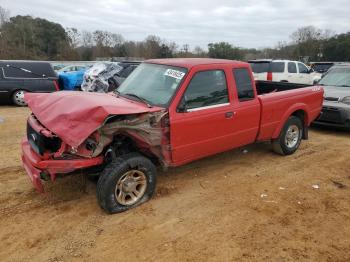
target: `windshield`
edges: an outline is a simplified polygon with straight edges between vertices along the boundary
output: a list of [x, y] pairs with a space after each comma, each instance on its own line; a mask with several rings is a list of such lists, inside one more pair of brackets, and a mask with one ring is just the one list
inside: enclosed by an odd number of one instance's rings
[[119, 94], [123, 95], [132, 96], [136, 96], [146, 101], [152, 105], [163, 106], [167, 106], [180, 83], [188, 69], [172, 66], [143, 63], [135, 69], [131, 75], [127, 78], [118, 89]]
[[350, 87], [350, 67], [348, 68], [334, 68], [329, 71], [321, 80], [319, 83], [320, 85], [333, 86], [341, 86]]

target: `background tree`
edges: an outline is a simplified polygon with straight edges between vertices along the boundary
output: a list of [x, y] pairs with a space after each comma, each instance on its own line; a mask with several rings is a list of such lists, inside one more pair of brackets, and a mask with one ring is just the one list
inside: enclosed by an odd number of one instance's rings
[[234, 47], [230, 44], [226, 42], [220, 42], [218, 43], [212, 43], [208, 44], [208, 56], [212, 58], [219, 58], [226, 59], [239, 60], [243, 59], [243, 53], [239, 48], [235, 47]]
[[44, 19], [38, 18], [33, 18], [30, 16], [15, 16], [17, 17], [12, 17], [1, 27], [1, 36], [5, 42], [9, 56], [8, 58], [19, 59], [31, 59], [35, 58], [48, 59], [56, 59], [63, 56], [59, 53], [64, 46], [69, 46], [68, 36], [62, 26]]
[[323, 59], [329, 61], [350, 61], [350, 32], [347, 33], [338, 35], [333, 37], [324, 42], [323, 50], [324, 54]]
[[6, 9], [0, 6], [0, 29], [4, 23], [8, 22], [10, 15], [10, 14], [9, 10]]
[[313, 61], [319, 61], [323, 56], [323, 43], [333, 35], [332, 31], [328, 30], [324, 30], [317, 28], [313, 26], [305, 26], [307, 27], [302, 27], [298, 29], [290, 36], [292, 40], [292, 44], [296, 44], [293, 54], [294, 59], [298, 59], [302, 57], [306, 57]]
[[6, 9], [0, 6], [0, 57], [5, 57], [9, 56], [8, 51], [8, 47], [7, 49], [6, 43], [2, 30], [3, 25], [7, 22], [8, 22], [10, 16], [10, 12]]

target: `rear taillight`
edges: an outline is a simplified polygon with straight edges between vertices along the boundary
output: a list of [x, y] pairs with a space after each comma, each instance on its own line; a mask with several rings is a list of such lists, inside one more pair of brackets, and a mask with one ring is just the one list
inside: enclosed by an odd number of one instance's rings
[[273, 79], [272, 72], [268, 72], [267, 75], [267, 81], [272, 81]]
[[59, 87], [57, 80], [54, 80], [54, 84], [56, 91], [59, 91], [60, 90]]

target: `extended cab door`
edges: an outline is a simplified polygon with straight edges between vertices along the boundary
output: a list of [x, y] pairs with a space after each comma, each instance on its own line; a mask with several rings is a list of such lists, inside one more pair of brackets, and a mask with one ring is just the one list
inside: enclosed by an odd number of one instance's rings
[[[243, 144], [251, 143], [255, 140], [259, 123], [260, 113], [260, 105], [257, 98], [247, 102], [246, 111], [242, 109], [238, 102], [234, 100], [237, 94], [233, 91], [235, 87], [232, 68], [213, 68], [212, 64], [211, 66], [202, 66], [191, 71], [188, 77], [188, 82], [184, 84], [174, 101], [173, 106], [170, 110], [170, 135], [172, 151], [172, 160], [175, 165], [186, 163], [203, 157], [234, 148]], [[254, 116], [250, 120], [248, 116]], [[253, 89], [253, 97], [255, 93]]]

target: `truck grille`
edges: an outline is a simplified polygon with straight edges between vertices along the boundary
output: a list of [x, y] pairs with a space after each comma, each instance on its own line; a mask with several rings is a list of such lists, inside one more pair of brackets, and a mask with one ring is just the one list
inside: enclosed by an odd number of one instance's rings
[[322, 112], [318, 120], [318, 121], [334, 123], [342, 123], [342, 118], [341, 113], [337, 108], [329, 107], [323, 107], [322, 110]]
[[27, 123], [27, 139], [33, 150], [37, 153], [41, 155], [48, 151], [51, 152], [57, 152], [61, 145], [61, 140], [58, 138], [52, 138], [46, 137], [35, 130], [33, 129], [29, 123]]

